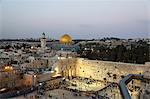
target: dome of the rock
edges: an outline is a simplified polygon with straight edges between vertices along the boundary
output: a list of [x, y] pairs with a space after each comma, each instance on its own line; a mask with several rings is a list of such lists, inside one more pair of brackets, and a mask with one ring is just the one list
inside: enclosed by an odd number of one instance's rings
[[66, 34], [64, 34], [60, 39], [60, 43], [64, 44], [68, 44], [72, 42], [72, 39], [70, 35]]

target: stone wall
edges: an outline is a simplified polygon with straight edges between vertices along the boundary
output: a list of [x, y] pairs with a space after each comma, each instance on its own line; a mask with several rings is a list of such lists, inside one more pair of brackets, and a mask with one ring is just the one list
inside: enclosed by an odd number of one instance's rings
[[93, 60], [89, 60], [81, 58], [78, 58], [76, 64], [76, 76], [84, 77], [88, 78], [92, 78], [98, 80], [106, 81], [111, 82], [117, 82], [125, 76], [129, 74], [142, 74], [149, 69], [150, 69], [150, 66], [141, 64], [133, 64], [127, 63], [113, 62], [105, 61]]
[[22, 79], [23, 81], [22, 76], [20, 72], [20, 71], [13, 69], [15, 70], [9, 71], [4, 71], [0, 70], [0, 89], [3, 88], [11, 88], [18, 87], [22, 85]]
[[59, 60], [57, 64], [56, 64], [59, 68], [60, 71], [58, 72], [62, 72], [62, 75], [66, 77], [76, 76], [76, 70], [77, 64], [76, 66], [77, 59], [75, 58], [63, 58], [59, 59]]

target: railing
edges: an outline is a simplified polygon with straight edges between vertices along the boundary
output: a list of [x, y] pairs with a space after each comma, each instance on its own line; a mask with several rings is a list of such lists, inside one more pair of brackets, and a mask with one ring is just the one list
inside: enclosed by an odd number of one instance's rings
[[[128, 89], [126, 85], [132, 80], [135, 79], [143, 81], [145, 81], [149, 80], [150, 82], [150, 78], [147, 78], [143, 76], [145, 75], [134, 74], [130, 74], [128, 75], [124, 78], [121, 80], [120, 80], [119, 84], [115, 83], [112, 83], [102, 89], [98, 91], [98, 95], [99, 94], [103, 96], [107, 95], [106, 94], [108, 95], [106, 96], [110, 96], [107, 94], [107, 92], [108, 91], [113, 89], [116, 88], [120, 91], [120, 94], [123, 99], [132, 99], [129, 93]], [[113, 98], [111, 97], [109, 97], [109, 98]], [[109, 93], [111, 94], [110, 91]], [[116, 98], [118, 99], [118, 97]]]
[[136, 74], [130, 74], [128, 75], [124, 78], [121, 80], [120, 79], [119, 85], [119, 89], [120, 87], [121, 94], [123, 98], [124, 99], [132, 99], [128, 91], [128, 88], [125, 86], [133, 79], [143, 80], [141, 81], [146, 80], [150, 80], [149, 78], [145, 78], [144, 75]]

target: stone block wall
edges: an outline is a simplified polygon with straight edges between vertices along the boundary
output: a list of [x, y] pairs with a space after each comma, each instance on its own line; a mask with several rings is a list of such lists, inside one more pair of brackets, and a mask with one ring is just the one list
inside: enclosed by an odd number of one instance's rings
[[57, 64], [57, 65], [59, 68], [60, 72], [62, 72], [62, 75], [66, 77], [69, 76], [76, 76], [76, 67], [77, 67], [76, 63], [77, 61], [76, 60], [78, 59], [74, 58], [66, 59], [68, 58], [62, 58], [61, 60], [60, 58]]
[[92, 78], [98, 80], [106, 81], [111, 82], [116, 82], [120, 81], [123, 77], [129, 74], [142, 74], [149, 69], [150, 69], [150, 66], [142, 64], [133, 64], [125, 63], [113, 62], [105, 61], [93, 60], [89, 60], [81, 58], [78, 58], [76, 64], [76, 76], [84, 77], [88, 78]]
[[142, 74], [149, 70], [150, 70], [150, 66], [149, 65], [141, 64], [134, 64], [128, 63], [114, 62], [106, 61], [94, 60], [90, 60], [82, 58], [73, 58], [69, 59], [65, 58], [67, 59], [59, 59], [58, 63], [57, 64], [62, 72], [63, 70], [64, 76], [72, 76], [76, 77], [77, 76], [81, 77], [90, 78], [97, 80], [105, 81], [110, 82], [117, 82], [117, 83], [123, 78], [129, 74]]

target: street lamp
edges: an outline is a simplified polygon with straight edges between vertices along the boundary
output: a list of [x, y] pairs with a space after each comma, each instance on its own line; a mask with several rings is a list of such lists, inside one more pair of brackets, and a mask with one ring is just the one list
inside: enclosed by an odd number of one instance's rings
[[34, 75], [34, 78], [36, 78], [36, 75]]

